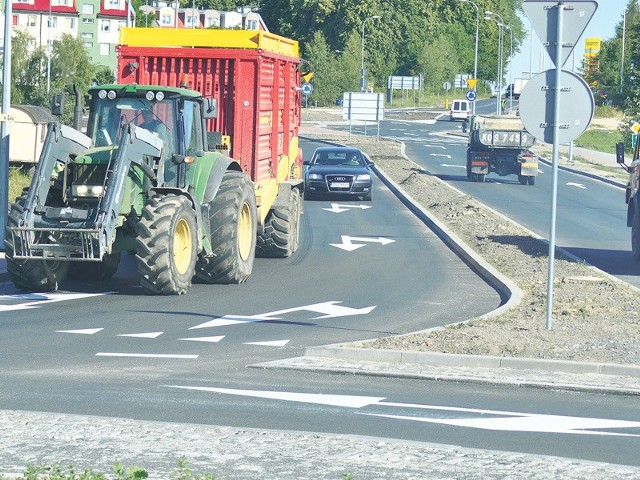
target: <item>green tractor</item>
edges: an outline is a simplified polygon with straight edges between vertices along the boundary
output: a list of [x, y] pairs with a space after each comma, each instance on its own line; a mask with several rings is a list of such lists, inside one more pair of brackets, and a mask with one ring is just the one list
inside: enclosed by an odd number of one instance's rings
[[256, 246], [256, 200], [253, 182], [242, 170], [238, 162], [215, 150], [215, 140], [206, 130], [206, 120], [216, 116], [216, 102], [188, 89], [130, 84], [97, 86], [89, 90], [90, 109], [86, 135], [75, 129], [54, 122], [49, 124], [45, 144], [30, 185], [11, 207], [5, 235], [7, 268], [13, 282], [19, 289], [31, 291], [54, 291], [69, 276], [76, 279], [108, 279], [116, 272], [122, 251], [135, 254], [141, 286], [152, 294], [184, 294], [195, 276], [207, 283], [242, 283], [251, 275]]

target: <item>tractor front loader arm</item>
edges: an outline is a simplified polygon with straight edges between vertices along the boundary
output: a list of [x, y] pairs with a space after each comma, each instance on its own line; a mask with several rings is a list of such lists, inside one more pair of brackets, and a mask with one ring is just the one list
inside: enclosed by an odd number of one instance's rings
[[105, 186], [105, 194], [99, 206], [96, 224], [96, 228], [102, 232], [100, 240], [100, 249], [103, 254], [114, 241], [120, 207], [123, 198], [125, 182], [132, 164], [138, 165], [144, 173], [151, 178], [154, 184], [158, 183], [157, 172], [144, 162], [145, 157], [160, 159], [164, 142], [158, 135], [130, 124], [124, 124], [122, 128], [117, 154], [107, 170], [107, 180]]

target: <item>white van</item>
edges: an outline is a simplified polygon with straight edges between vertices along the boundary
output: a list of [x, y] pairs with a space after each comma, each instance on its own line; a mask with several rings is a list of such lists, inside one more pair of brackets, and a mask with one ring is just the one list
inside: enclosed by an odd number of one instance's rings
[[470, 118], [471, 110], [471, 106], [469, 101], [465, 100], [453, 100], [451, 104], [450, 113], [450, 121], [459, 120], [467, 120]]

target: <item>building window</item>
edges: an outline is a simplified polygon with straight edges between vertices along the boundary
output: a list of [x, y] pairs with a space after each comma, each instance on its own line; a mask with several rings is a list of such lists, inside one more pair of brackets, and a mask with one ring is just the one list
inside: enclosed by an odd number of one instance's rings
[[110, 30], [110, 21], [101, 21], [100, 28], [101, 31], [104, 32], [109, 32]]
[[120, 9], [120, 0], [109, 0], [108, 3], [109, 8], [112, 9]]
[[165, 14], [161, 16], [161, 25], [172, 25], [173, 23], [173, 19], [171, 15], [167, 15]]
[[48, 17], [48, 19], [47, 24], [49, 28], [56, 28], [57, 26], [57, 17], [55, 17], [51, 16], [53, 17]]
[[92, 18], [83, 18], [82, 21], [83, 24], [92, 24], [94, 23], [94, 19]]
[[258, 21], [256, 20], [248, 20], [247, 23], [247, 27], [245, 27], [249, 30], [258, 30]]
[[220, 23], [218, 18], [209, 18], [208, 21], [208, 27], [216, 27], [220, 26]]
[[190, 27], [195, 25], [196, 23], [196, 17], [194, 16], [189, 16], [185, 18], [186, 26]]
[[15, 0], [15, 3], [29, 3], [29, 0]]
[[84, 46], [87, 48], [93, 48], [93, 42], [83, 42]]
[[32, 27], [35, 26], [36, 26], [36, 16], [32, 15], [29, 15], [27, 25]]
[[93, 33], [89, 33], [85, 32], [86, 33], [82, 33], [82, 39], [93, 39]]
[[71, 18], [69, 19], [68, 20], [68, 28], [70, 29], [74, 29], [75, 27], [75, 18]]
[[100, 46], [100, 55], [103, 56], [109, 56], [110, 54], [110, 44], [106, 43], [101, 43]]
[[84, 4], [82, 7], [82, 14], [87, 15], [93, 15], [94, 13], [94, 6], [91, 4]]

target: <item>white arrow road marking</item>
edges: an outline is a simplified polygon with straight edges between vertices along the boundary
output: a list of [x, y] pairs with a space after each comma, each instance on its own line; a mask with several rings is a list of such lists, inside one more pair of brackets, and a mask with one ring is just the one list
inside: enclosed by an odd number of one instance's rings
[[459, 168], [464, 169], [467, 167], [464, 165], [457, 165], [445, 164], [441, 164], [442, 167]]
[[372, 208], [371, 206], [365, 205], [346, 205], [335, 203], [331, 203], [331, 208], [323, 208], [323, 211], [324, 210], [335, 213], [341, 213], [350, 209], [360, 209], [362, 210]]
[[579, 183], [569, 182], [565, 185], [569, 186], [573, 186], [582, 189], [586, 189], [588, 188], [584, 185]]
[[339, 305], [339, 301], [326, 302], [265, 313], [251, 316], [232, 315], [228, 315], [188, 328], [195, 329], [224, 326], [242, 323], [249, 323], [267, 321], [280, 320], [284, 314], [300, 311], [310, 311], [323, 314], [325, 315], [320, 316], [313, 319], [320, 319], [341, 317], [346, 316], [367, 314], [377, 307], [373, 306], [360, 309]]
[[186, 341], [207, 342], [212, 343], [216, 343], [222, 340], [226, 336], [209, 336], [207, 337], [201, 337], [185, 338], [181, 338], [178, 340]]
[[446, 150], [446, 148], [445, 146], [437, 145], [425, 144], [424, 147], [431, 148], [438, 148], [444, 150]]
[[103, 330], [103, 328], [94, 328], [90, 329], [86, 329], [68, 330], [60, 330], [54, 332], [56, 333], [76, 334], [85, 335], [92, 335], [99, 332]]
[[453, 158], [450, 156], [452, 155], [445, 154], [441, 154], [433, 153], [429, 155], [431, 156], [438, 157], [443, 157], [449, 159]]
[[96, 356], [107, 357], [117, 357], [140, 358], [148, 358], [171, 359], [197, 359], [199, 355], [191, 355], [169, 354], [152, 354], [130, 353], [118, 353], [100, 352], [96, 354]]
[[361, 408], [375, 403], [385, 398], [379, 398], [363, 396], [336, 395], [326, 394], [313, 394], [290, 392], [266, 391], [244, 390], [220, 388], [170, 385], [164, 385], [164, 387], [170, 388], [209, 392], [232, 395], [288, 401], [345, 407], [350, 408]]
[[162, 335], [165, 332], [150, 332], [148, 333], [124, 334], [120, 334], [116, 336], [124, 337], [143, 338], [149, 338], [154, 339]]
[[341, 235], [341, 243], [338, 244], [334, 243], [330, 243], [330, 245], [348, 251], [352, 251], [364, 246], [364, 244], [356, 244], [352, 243], [353, 241], [360, 242], [366, 242], [379, 243], [382, 245], [386, 245], [395, 242], [395, 240], [390, 239], [382, 237], [353, 237], [346, 235]]
[[115, 293], [113, 292], [108, 292], [92, 294], [80, 293], [53, 292], [55, 293], [39, 294], [27, 294], [5, 295], [0, 296], [0, 301], [33, 300], [29, 303], [24, 303], [12, 305], [0, 305], [0, 312], [5, 311], [25, 310], [26, 309], [39, 308], [43, 305], [51, 303], [72, 300], [87, 298]]
[[[455, 412], [461, 413], [463, 418], [443, 418], [439, 413], [435, 418], [362, 412], [358, 414], [395, 419], [498, 431], [532, 432], [587, 435], [640, 437], [640, 434], [630, 434], [605, 431], [615, 429], [627, 429], [640, 428], [640, 422], [632, 421], [525, 413], [415, 404], [384, 402], [385, 397], [379, 397], [304, 393], [231, 389], [210, 387], [163, 385], [163, 387], [249, 397], [360, 409], [371, 406], [382, 407], [414, 408], [424, 410]], [[478, 418], [469, 418], [469, 414], [477, 414]]]
[[281, 347], [286, 345], [289, 341], [290, 340], [280, 340], [276, 341], [272, 341], [254, 342], [248, 342], [242, 343], [246, 345], [264, 346]]

